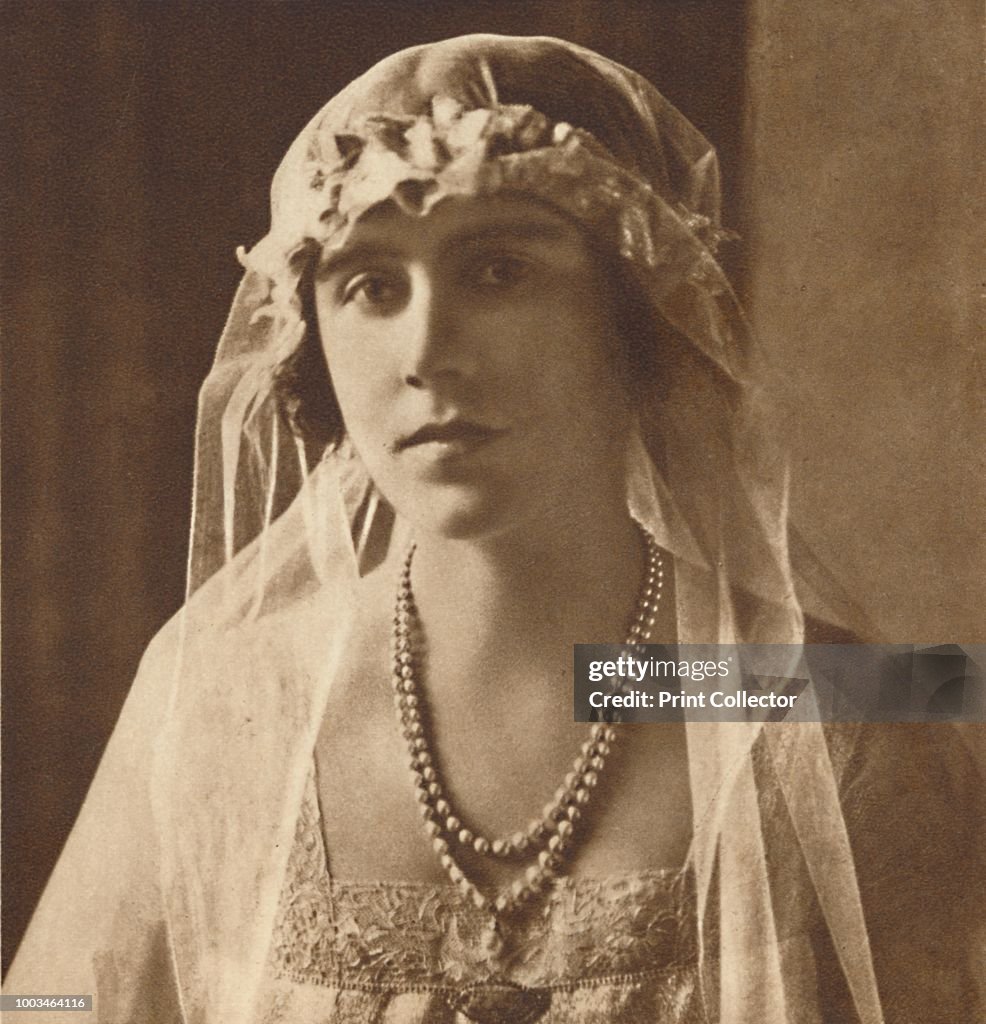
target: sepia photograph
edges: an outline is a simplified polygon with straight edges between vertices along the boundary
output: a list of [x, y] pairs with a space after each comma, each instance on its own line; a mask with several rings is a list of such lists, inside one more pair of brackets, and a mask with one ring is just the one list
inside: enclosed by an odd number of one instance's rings
[[[8, 0], [0, 6], [3, 125], [2, 350], [2, 997], [10, 1020], [128, 1024], [986, 1024], [986, 362], [984, 358], [983, 5], [975, 2], [699, 0]], [[623, 658], [677, 651], [680, 688], [663, 718], [634, 717], [645, 690], [601, 692]], [[819, 666], [833, 664], [842, 695], [871, 693], [873, 663], [895, 664], [893, 700], [935, 677], [919, 713], [832, 713]], [[770, 650], [806, 669], [777, 670], [778, 694], [726, 682], [733, 652]], [[591, 710], [580, 714], [582, 645], [593, 645]]]

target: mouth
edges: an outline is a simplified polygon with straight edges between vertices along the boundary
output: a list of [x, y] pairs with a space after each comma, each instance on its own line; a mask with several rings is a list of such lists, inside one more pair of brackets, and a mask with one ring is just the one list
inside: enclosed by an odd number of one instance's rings
[[399, 440], [395, 447], [398, 453], [409, 449], [431, 449], [435, 454], [444, 455], [465, 454], [482, 447], [507, 433], [506, 429], [494, 428], [463, 419], [455, 419], [447, 422], [427, 424]]

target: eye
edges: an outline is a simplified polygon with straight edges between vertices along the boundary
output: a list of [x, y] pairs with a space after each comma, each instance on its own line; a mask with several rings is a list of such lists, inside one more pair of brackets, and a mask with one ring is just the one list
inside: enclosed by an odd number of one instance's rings
[[485, 257], [476, 261], [473, 270], [473, 278], [480, 286], [488, 288], [506, 288], [521, 284], [529, 277], [533, 269], [533, 264], [529, 259], [511, 254], [501, 254]]
[[341, 300], [344, 305], [352, 304], [365, 311], [383, 315], [399, 307], [405, 297], [407, 289], [406, 283], [400, 275], [392, 272], [374, 270], [361, 272], [347, 279], [341, 289]]

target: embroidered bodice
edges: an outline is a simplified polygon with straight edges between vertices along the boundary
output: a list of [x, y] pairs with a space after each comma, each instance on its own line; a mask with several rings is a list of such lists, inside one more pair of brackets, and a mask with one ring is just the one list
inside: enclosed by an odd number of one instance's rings
[[643, 871], [600, 878], [557, 878], [543, 896], [505, 927], [503, 948], [493, 955], [482, 942], [487, 919], [451, 885], [395, 882], [349, 882], [333, 879], [329, 873], [314, 779], [308, 778], [275, 926], [262, 1019], [265, 1023], [315, 1021], [324, 1024], [373, 1020], [417, 1022], [476, 1020], [484, 1023], [536, 1021], [657, 1021], [661, 1024], [696, 1024], [705, 1020], [698, 1006], [693, 894], [689, 872]]

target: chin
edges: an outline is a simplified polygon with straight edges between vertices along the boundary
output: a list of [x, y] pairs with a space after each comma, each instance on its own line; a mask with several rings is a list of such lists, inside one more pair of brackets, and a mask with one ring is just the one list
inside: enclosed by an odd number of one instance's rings
[[504, 533], [517, 525], [519, 518], [515, 502], [509, 500], [501, 490], [493, 492], [485, 488], [446, 488], [439, 488], [437, 493], [419, 496], [417, 501], [396, 503], [397, 513], [410, 522], [418, 533], [430, 534], [450, 540], [476, 540]]

